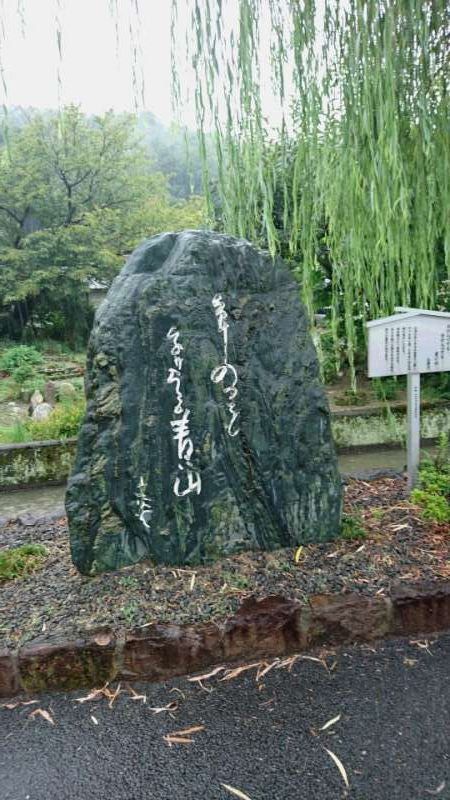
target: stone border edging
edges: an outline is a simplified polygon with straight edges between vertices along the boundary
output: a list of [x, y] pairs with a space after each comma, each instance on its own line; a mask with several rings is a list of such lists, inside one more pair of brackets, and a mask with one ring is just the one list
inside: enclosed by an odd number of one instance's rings
[[51, 690], [69, 690], [86, 686], [97, 686], [113, 680], [160, 681], [195, 672], [223, 663], [243, 661], [254, 658], [283, 656], [325, 645], [330, 646], [372, 641], [387, 636], [425, 635], [450, 628], [450, 581], [409, 584], [394, 590], [389, 597], [370, 597], [353, 593], [346, 595], [313, 595], [305, 604], [275, 594], [261, 600], [251, 597], [245, 601], [235, 615], [221, 621], [181, 626], [173, 623], [157, 623], [129, 631], [101, 629], [77, 639], [36, 640], [13, 652], [7, 649], [0, 650], [0, 697], [8, 697], [23, 692], [35, 692]]

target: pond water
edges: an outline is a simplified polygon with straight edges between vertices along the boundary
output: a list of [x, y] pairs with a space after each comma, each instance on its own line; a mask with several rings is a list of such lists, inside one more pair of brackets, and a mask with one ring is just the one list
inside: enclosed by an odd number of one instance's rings
[[[38, 516], [49, 514], [59, 508], [63, 514], [65, 486], [61, 485], [7, 492], [0, 492], [0, 518], [29, 515]], [[381, 449], [376, 451], [344, 454], [339, 454], [339, 465], [342, 474], [361, 478], [370, 477], [375, 471], [403, 471], [406, 463], [406, 452], [402, 449]], [[433, 449], [425, 451], [431, 454]]]

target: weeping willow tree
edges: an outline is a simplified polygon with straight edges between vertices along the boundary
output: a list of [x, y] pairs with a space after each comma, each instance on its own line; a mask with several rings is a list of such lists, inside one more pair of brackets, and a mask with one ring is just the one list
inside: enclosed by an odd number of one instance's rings
[[[218, 162], [218, 188], [223, 226], [227, 232], [265, 243], [273, 254], [286, 251], [300, 278], [303, 298], [311, 314], [314, 310], [314, 276], [318, 270], [319, 237], [332, 266], [332, 325], [337, 369], [340, 365], [339, 328], [344, 327], [346, 358], [355, 377], [355, 351], [365, 318], [393, 312], [395, 305], [435, 306], [439, 282], [450, 276], [450, 142], [449, 131], [450, 19], [446, 0], [209, 0], [173, 0], [172, 32], [174, 97], [177, 108], [194, 101], [202, 153], [206, 156], [205, 137], [213, 130]], [[204, 186], [212, 214], [213, 206], [207, 161], [204, 156]], [[189, 97], [189, 85], [195, 85], [194, 97]], [[272, 125], [266, 118], [270, 106]]]

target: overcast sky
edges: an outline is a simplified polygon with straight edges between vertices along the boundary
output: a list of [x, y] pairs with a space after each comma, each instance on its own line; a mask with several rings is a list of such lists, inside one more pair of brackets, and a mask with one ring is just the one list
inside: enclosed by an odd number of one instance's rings
[[[111, 108], [117, 111], [133, 110], [135, 93], [133, 89], [130, 26], [137, 28], [131, 0], [116, 0], [119, 11], [119, 45], [118, 52], [114, 17], [109, 13], [109, 0], [8, 0], [0, 0], [0, 10], [3, 36], [0, 31], [1, 56], [7, 91], [7, 105], [32, 106], [42, 108], [54, 108], [58, 106], [58, 76], [57, 15], [61, 17], [62, 42], [61, 83], [61, 103], [78, 102], [86, 112], [101, 112]], [[145, 75], [146, 107], [167, 123], [171, 119], [170, 80], [170, 0], [142, 0], [139, 5], [143, 51], [142, 64]], [[21, 5], [24, 9], [24, 26], [19, 11]]]

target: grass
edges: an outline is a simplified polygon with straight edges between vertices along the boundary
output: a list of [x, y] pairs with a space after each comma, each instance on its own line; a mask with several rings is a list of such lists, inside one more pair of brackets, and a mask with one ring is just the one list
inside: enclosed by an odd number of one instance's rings
[[350, 540], [366, 539], [366, 532], [363, 526], [362, 518], [356, 514], [344, 514], [342, 515], [341, 532], [341, 539]]
[[0, 582], [3, 582], [23, 577], [33, 572], [42, 565], [48, 552], [44, 546], [37, 544], [26, 544], [15, 548], [10, 548], [0, 552]]

